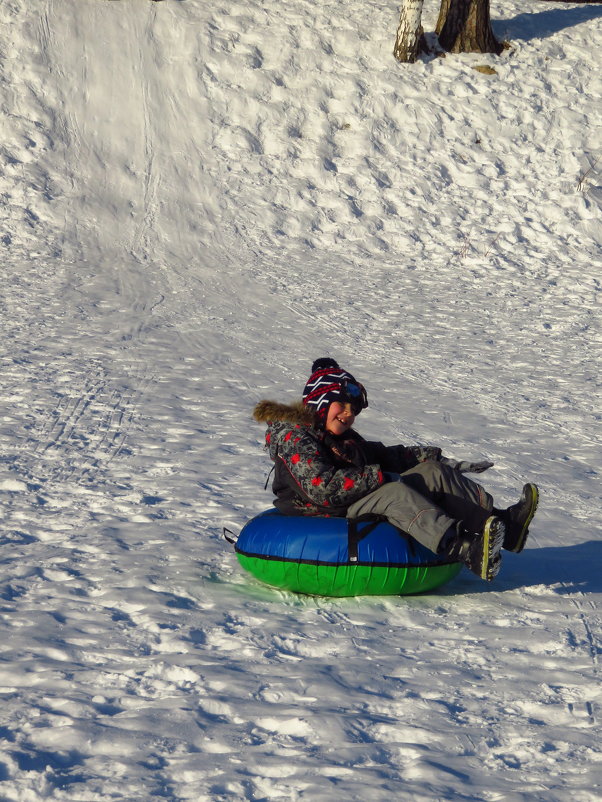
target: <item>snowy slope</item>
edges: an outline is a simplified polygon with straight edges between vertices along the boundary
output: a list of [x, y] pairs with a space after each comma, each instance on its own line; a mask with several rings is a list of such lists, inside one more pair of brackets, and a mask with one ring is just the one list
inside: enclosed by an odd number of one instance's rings
[[[383, 0], [236, 0], [217, 4], [191, 0], [5, 0], [0, 6], [0, 242], [2, 370], [0, 424], [0, 798], [1, 802], [145, 800], [413, 800], [592, 802], [601, 797], [600, 711], [601, 525], [600, 500], [600, 289], [602, 184], [600, 42], [602, 6], [506, 0], [491, 4], [496, 32], [512, 44], [501, 56], [448, 56], [401, 67], [391, 57], [398, 7]], [[220, 533], [271, 504], [263, 485], [269, 467], [249, 409], [261, 397], [295, 398], [314, 358], [333, 354], [369, 387], [370, 406], [357, 427], [364, 435], [390, 441], [439, 443], [450, 457], [490, 457], [497, 465], [481, 478], [502, 504], [513, 502], [525, 478], [539, 482], [544, 496], [526, 552], [508, 557], [493, 587], [465, 572], [437, 593], [420, 597], [334, 600], [300, 597], [268, 589], [242, 573]], [[437, 4], [426, 3], [426, 27], [433, 28]]]

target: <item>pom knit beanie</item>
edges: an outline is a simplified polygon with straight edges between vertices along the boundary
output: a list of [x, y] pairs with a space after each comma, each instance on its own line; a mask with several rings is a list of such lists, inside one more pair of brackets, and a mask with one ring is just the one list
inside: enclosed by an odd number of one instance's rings
[[337, 362], [330, 358], [320, 358], [313, 363], [311, 375], [303, 391], [303, 405], [313, 408], [320, 419], [325, 419], [331, 402], [351, 403], [355, 415], [368, 406], [367, 394], [364, 387], [348, 372], [340, 368]]

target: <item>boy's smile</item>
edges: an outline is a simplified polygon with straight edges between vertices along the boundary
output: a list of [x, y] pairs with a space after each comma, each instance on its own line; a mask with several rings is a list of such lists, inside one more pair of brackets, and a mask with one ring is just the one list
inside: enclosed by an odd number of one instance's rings
[[353, 425], [355, 418], [350, 403], [343, 403], [335, 401], [331, 403], [327, 415], [325, 427], [326, 431], [336, 436], [342, 435]]

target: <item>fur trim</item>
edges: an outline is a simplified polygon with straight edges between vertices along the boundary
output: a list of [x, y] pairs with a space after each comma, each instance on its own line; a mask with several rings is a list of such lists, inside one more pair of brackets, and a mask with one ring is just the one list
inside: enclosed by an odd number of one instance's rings
[[256, 405], [253, 412], [253, 416], [256, 421], [262, 423], [283, 422], [313, 426], [318, 422], [314, 410], [305, 406], [302, 401], [295, 402], [291, 404], [284, 404], [268, 400], [263, 400]]

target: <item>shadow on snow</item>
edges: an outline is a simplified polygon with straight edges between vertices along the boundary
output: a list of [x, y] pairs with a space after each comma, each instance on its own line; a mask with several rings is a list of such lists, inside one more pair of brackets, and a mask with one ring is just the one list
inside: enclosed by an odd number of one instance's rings
[[577, 545], [537, 548], [528, 548], [519, 555], [505, 554], [501, 573], [495, 584], [496, 589], [509, 589], [541, 585], [556, 586], [551, 589], [558, 594], [583, 593], [598, 593], [602, 591], [602, 575], [599, 568], [602, 563], [602, 541], [588, 541]]
[[499, 36], [512, 40], [530, 41], [551, 36], [566, 29], [588, 21], [602, 17], [602, 4], [595, 5], [585, 5], [578, 8], [556, 8], [534, 13], [530, 12], [520, 14], [510, 19], [502, 21], [493, 21], [493, 26]]

